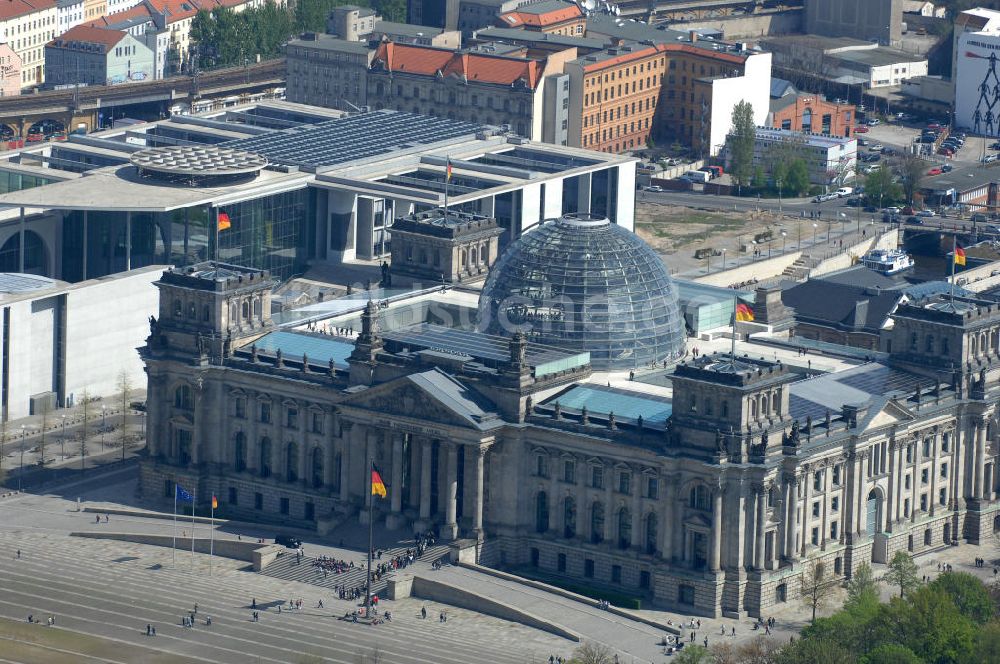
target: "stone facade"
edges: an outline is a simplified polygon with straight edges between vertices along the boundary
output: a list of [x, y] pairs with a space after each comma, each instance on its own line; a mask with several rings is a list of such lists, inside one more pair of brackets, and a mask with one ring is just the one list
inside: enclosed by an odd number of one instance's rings
[[435, 209], [401, 218], [395, 221], [392, 227], [392, 263], [394, 272], [422, 282], [463, 283], [483, 280], [499, 254], [499, 237], [503, 232], [492, 218], [466, 213], [449, 211], [446, 219], [443, 211]]
[[[589, 378], [589, 366], [547, 370], [536, 360], [545, 349], [515, 338], [475, 337], [506, 356], [403, 342], [379, 331], [377, 306], [369, 304], [347, 366], [258, 351], [254, 341], [274, 328], [253, 302], [266, 301], [270, 280], [262, 272], [209, 264], [167, 272], [159, 284], [163, 301], [144, 352], [149, 380], [149, 446], [141, 478], [146, 495], [169, 495], [174, 481], [196, 490], [199, 500], [218, 495], [222, 513], [258, 520], [324, 525], [357, 516], [367, 520], [368, 462], [375, 460], [389, 486], [389, 497], [376, 502], [374, 517], [403, 530], [437, 528], [444, 538], [479, 537], [481, 563], [505, 567], [536, 567], [548, 573], [646, 598], [658, 605], [697, 615], [760, 616], [777, 602], [795, 600], [804, 563], [822, 559], [838, 577], [849, 577], [862, 562], [887, 560], [898, 549], [915, 553], [987, 538], [997, 523], [997, 402], [1000, 392], [1000, 307], [980, 301], [924, 301], [899, 306], [893, 329], [890, 369], [918, 386], [910, 391], [887, 391], [864, 404], [832, 404], [824, 415], [794, 419], [789, 391], [800, 376], [778, 362], [715, 355], [679, 364], [673, 376], [673, 414], [662, 424], [560, 407], [557, 393]], [[207, 318], [185, 304], [209, 305]], [[937, 344], [943, 336], [952, 339], [943, 353]]]

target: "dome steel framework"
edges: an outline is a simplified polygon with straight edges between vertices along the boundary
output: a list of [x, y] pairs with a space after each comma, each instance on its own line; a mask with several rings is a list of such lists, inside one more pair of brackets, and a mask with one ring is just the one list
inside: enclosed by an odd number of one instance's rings
[[578, 214], [547, 221], [528, 232], [510, 245], [491, 271], [479, 300], [479, 330], [493, 334], [511, 335], [521, 330], [534, 342], [589, 352], [594, 370], [628, 370], [678, 360], [684, 351], [685, 326], [678, 302], [678, 290], [660, 257], [638, 236], [603, 217]]

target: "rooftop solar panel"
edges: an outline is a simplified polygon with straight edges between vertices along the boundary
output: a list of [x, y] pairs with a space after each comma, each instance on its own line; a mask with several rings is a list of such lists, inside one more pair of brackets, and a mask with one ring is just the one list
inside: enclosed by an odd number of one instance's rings
[[402, 112], [380, 111], [350, 116], [247, 138], [226, 142], [225, 146], [260, 153], [273, 162], [312, 167], [341, 164], [355, 160], [374, 157], [396, 150], [475, 134], [481, 129], [481, 125], [466, 122]]

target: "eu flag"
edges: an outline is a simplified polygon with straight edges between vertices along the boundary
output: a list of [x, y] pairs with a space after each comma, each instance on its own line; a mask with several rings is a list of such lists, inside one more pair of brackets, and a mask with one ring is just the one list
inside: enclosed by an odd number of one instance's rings
[[189, 493], [182, 487], [179, 484], [175, 485], [176, 495], [176, 500], [180, 502], [193, 502], [193, 496]]

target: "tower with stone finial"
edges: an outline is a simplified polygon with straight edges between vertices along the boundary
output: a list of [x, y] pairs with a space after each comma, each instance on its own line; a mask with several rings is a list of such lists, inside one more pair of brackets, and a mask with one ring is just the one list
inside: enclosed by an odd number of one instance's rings
[[361, 331], [356, 340], [354, 349], [348, 359], [350, 370], [350, 385], [368, 385], [372, 384], [378, 353], [383, 349], [378, 308], [374, 301], [369, 300], [361, 315]]

